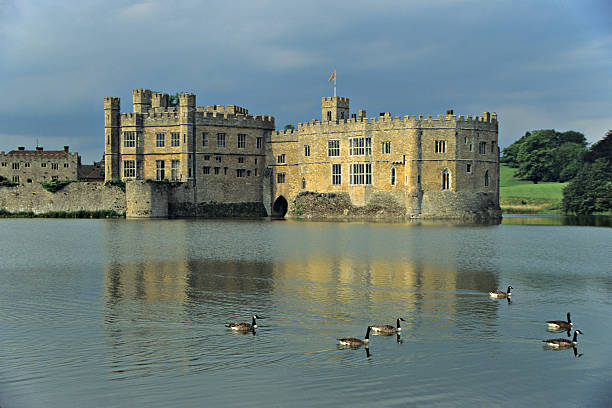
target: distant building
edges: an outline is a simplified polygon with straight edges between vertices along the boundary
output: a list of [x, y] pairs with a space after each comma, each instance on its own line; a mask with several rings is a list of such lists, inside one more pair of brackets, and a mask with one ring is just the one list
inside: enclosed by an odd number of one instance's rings
[[104, 157], [102, 160], [94, 163], [90, 165], [81, 164], [79, 172], [79, 176], [78, 180], [85, 182], [104, 182]]
[[21, 145], [17, 150], [13, 150], [7, 153], [0, 151], [0, 178], [10, 181], [22, 184], [45, 181], [64, 180], [77, 180], [81, 158], [76, 152], [71, 153], [68, 146], [64, 146], [64, 150], [44, 150], [42, 146], [37, 146], [35, 150], [27, 150]]

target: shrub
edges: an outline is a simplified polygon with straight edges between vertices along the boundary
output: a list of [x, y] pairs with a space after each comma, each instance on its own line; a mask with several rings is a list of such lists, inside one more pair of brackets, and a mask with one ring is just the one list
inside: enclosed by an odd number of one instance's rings
[[69, 184], [73, 182], [73, 180], [54, 180], [56, 181], [44, 182], [45, 181], [39, 183], [48, 191], [52, 193], [54, 193], [60, 190]]

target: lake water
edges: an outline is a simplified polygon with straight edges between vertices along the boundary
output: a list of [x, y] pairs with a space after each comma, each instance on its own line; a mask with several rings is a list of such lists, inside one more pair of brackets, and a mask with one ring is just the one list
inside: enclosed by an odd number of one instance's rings
[[[443, 223], [415, 224], [266, 221], [166, 220], [157, 221], [18, 219], [0, 219], [0, 325], [0, 407], [293, 407], [351, 405], [355, 406], [516, 407], [610, 407], [612, 403], [612, 227], [543, 225], [532, 217], [508, 217], [501, 226], [461, 226]], [[542, 339], [568, 336], [547, 331], [546, 320], [565, 318], [567, 311], [583, 334], [576, 349], [553, 351], [543, 347]], [[338, 349], [336, 337], [364, 336], [367, 324], [393, 324], [398, 316], [405, 319], [401, 338], [373, 336], [368, 349]], [[247, 320], [255, 313], [264, 316], [255, 334], [235, 334], [223, 326], [226, 321]], [[512, 302], [489, 299], [488, 290], [504, 288], [513, 285]]]

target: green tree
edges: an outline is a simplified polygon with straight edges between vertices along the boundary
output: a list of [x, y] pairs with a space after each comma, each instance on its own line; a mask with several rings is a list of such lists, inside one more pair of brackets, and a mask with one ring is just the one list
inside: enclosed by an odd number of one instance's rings
[[583, 156], [586, 150], [583, 145], [572, 142], [567, 142], [553, 151], [554, 159], [553, 171], [557, 181], [564, 182], [568, 181], [574, 178], [583, 165]]
[[179, 93], [174, 93], [176, 94], [169, 94], [168, 99], [168, 106], [171, 107], [178, 107], [179, 105]]
[[284, 126], [284, 130], [295, 130], [295, 128], [292, 124], [288, 124]]
[[609, 130], [606, 134], [603, 139], [599, 141], [592, 145], [588, 152], [584, 154], [584, 160], [588, 162], [593, 162], [598, 159], [602, 158], [612, 163], [612, 130]]
[[519, 163], [517, 159], [518, 151], [521, 145], [531, 134], [530, 132], [526, 132], [524, 136], [523, 136], [512, 144], [507, 147], [503, 149], [502, 156], [499, 162], [506, 164], [512, 168], [519, 168]]
[[595, 212], [604, 212], [612, 210], [612, 167], [609, 161], [603, 158], [599, 158], [593, 162], [586, 162], [572, 181], [564, 188], [563, 193], [562, 208], [564, 212], [580, 215], [589, 215]]
[[519, 178], [537, 183], [540, 181], [553, 181], [554, 177], [554, 157], [552, 145], [557, 133], [553, 130], [541, 130], [535, 132], [524, 139], [519, 148], [516, 159], [519, 165], [514, 175]]

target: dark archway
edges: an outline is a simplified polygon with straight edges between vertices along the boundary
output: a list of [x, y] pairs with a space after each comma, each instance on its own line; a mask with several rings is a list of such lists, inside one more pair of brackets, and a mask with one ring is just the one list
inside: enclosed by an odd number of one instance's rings
[[272, 208], [272, 217], [281, 218], [282, 218], [286, 215], [288, 207], [288, 203], [286, 199], [281, 195], [275, 201]]

